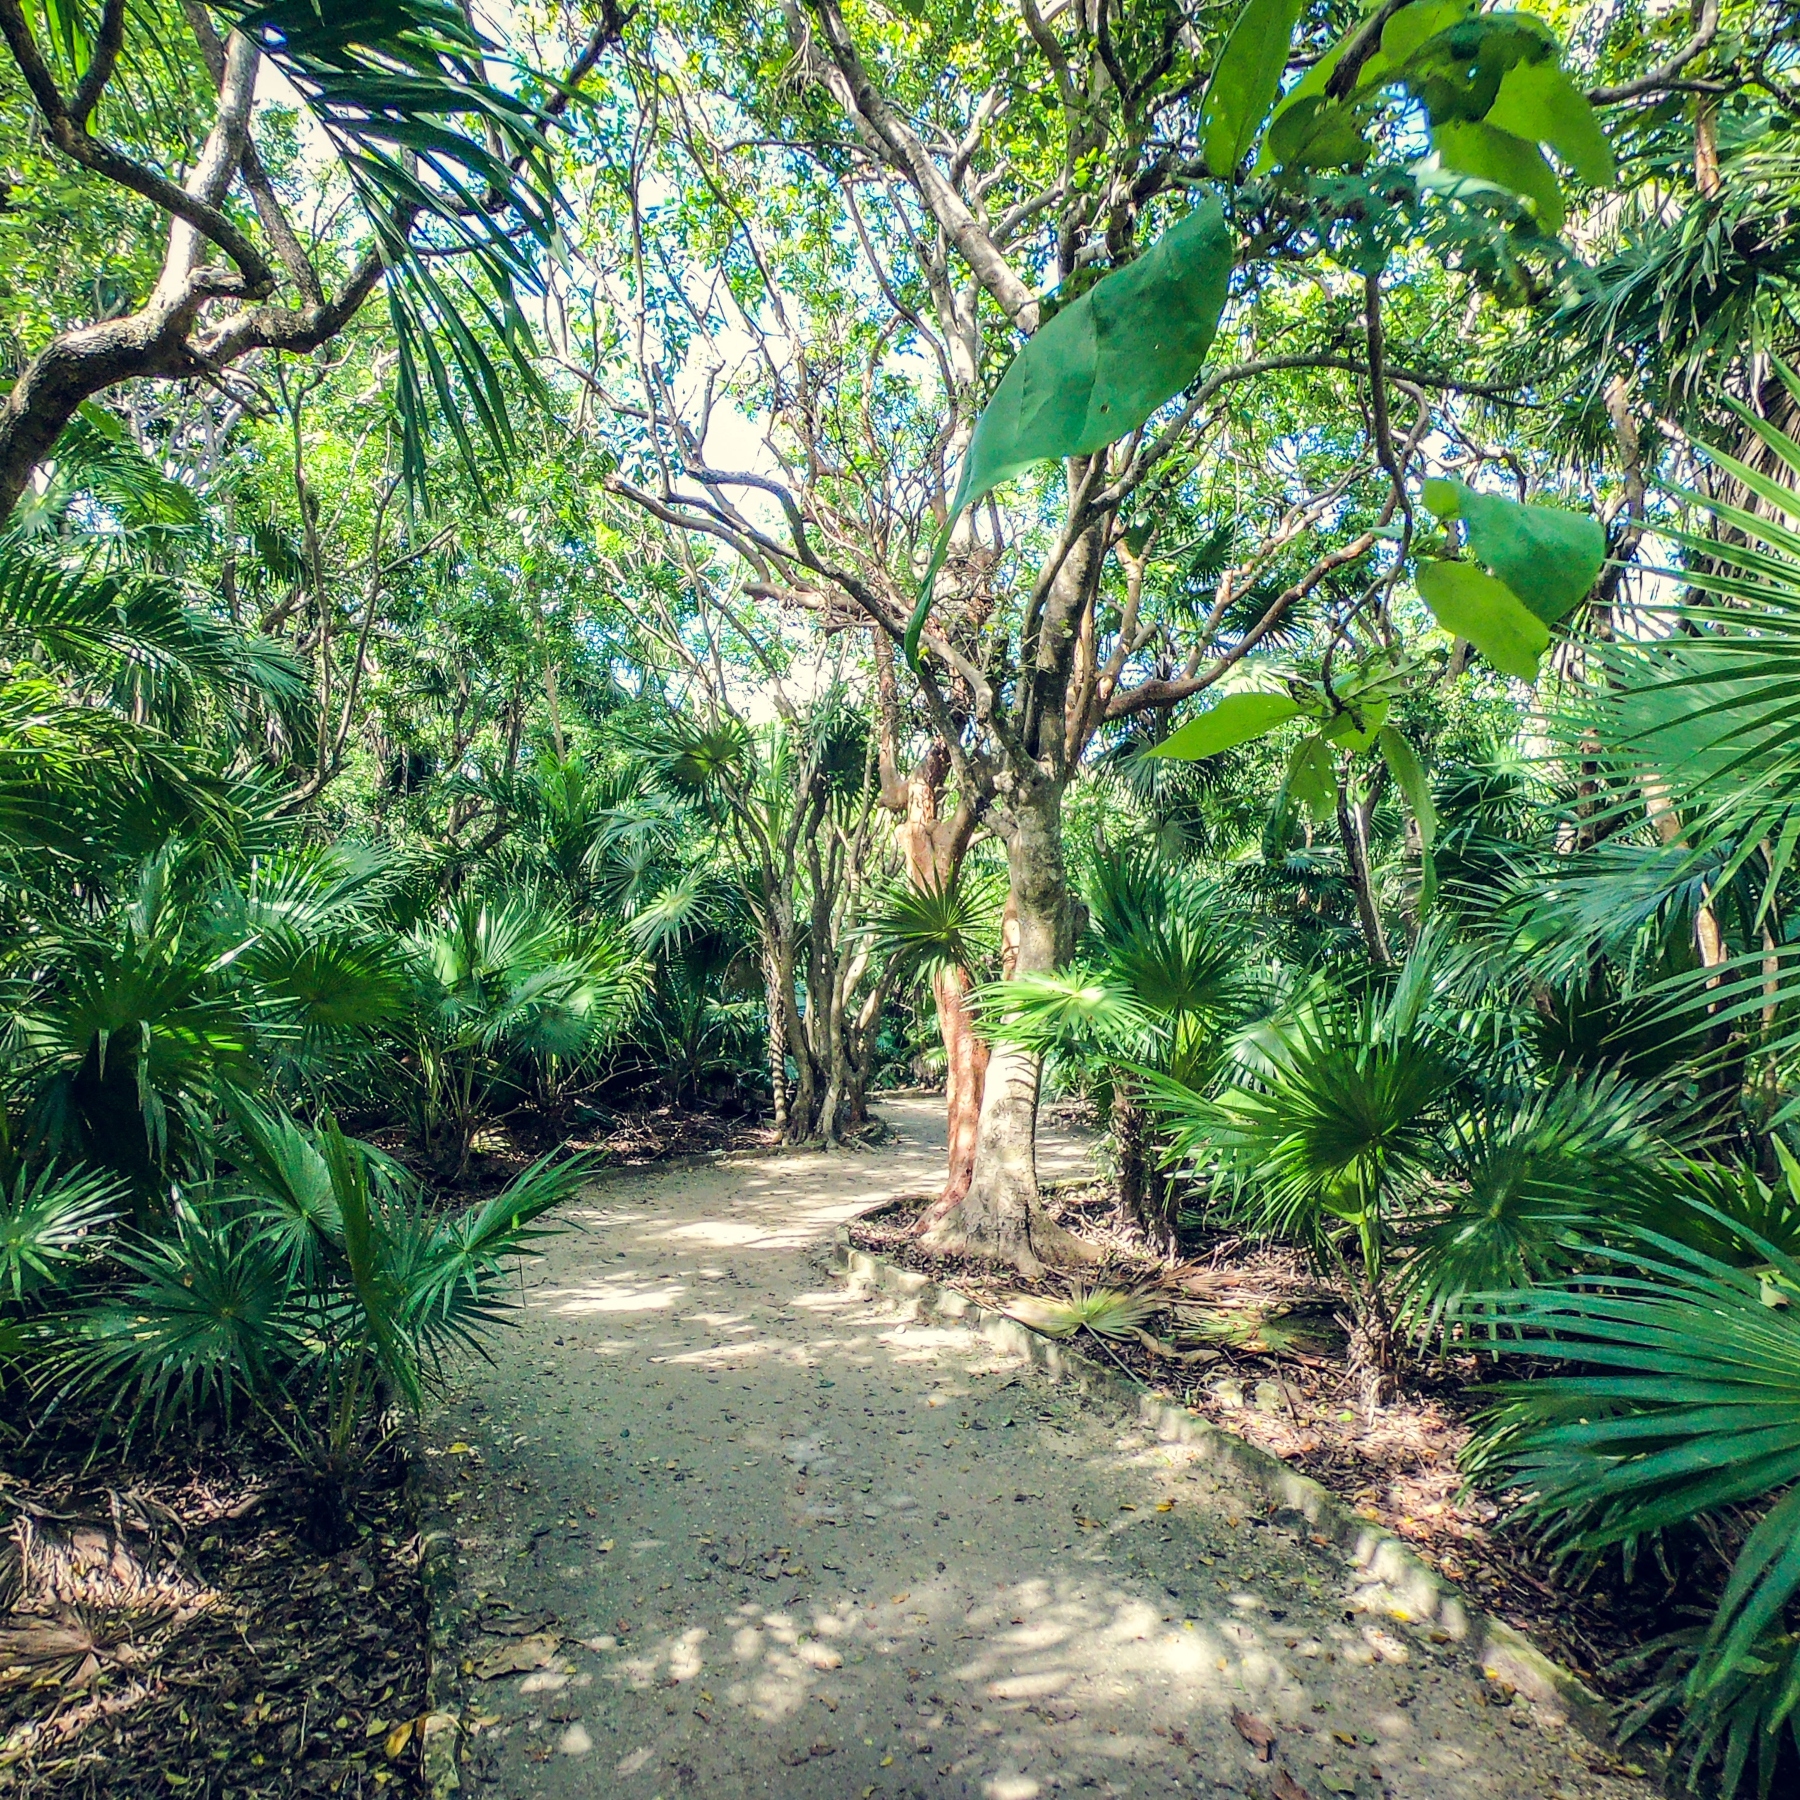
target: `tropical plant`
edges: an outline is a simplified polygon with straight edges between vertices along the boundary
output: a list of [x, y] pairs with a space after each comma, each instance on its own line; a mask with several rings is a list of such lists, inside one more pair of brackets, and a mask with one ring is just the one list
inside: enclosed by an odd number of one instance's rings
[[1800, 1747], [1800, 1623], [1795, 1616], [1800, 1574], [1800, 1261], [1703, 1203], [1688, 1202], [1705, 1227], [1749, 1242], [1769, 1275], [1735, 1266], [1657, 1232], [1639, 1228], [1623, 1245], [1590, 1244], [1594, 1276], [1494, 1297], [1519, 1338], [1513, 1353], [1554, 1362], [1557, 1370], [1511, 1387], [1483, 1420], [1469, 1451], [1471, 1468], [1500, 1475], [1522, 1498], [1522, 1516], [1571, 1553], [1633, 1552], [1682, 1527], [1739, 1517], [1748, 1528], [1733, 1551], [1731, 1573], [1707, 1627], [1663, 1642], [1670, 1661], [1632, 1723], [1639, 1728], [1672, 1703], [1685, 1708], [1681, 1739], [1695, 1771], [1717, 1752], [1726, 1791], [1735, 1791], [1753, 1761], [1762, 1800], [1791, 1776]]
[[1380, 1394], [1390, 1394], [1398, 1377], [1399, 1340], [1391, 1276], [1397, 1232], [1430, 1168], [1438, 1133], [1444, 1124], [1455, 1067], [1429, 1012], [1435, 959], [1427, 945], [1416, 951], [1387, 995], [1356, 999], [1326, 994], [1253, 1036], [1253, 1062], [1213, 1098], [1167, 1076], [1145, 1074], [1147, 1099], [1168, 1130], [1172, 1154], [1230, 1215], [1262, 1233], [1301, 1243], [1340, 1280], [1356, 1314], [1358, 1348]]
[[1121, 853], [1095, 857], [1088, 884], [1089, 924], [1070, 968], [1054, 974], [1034, 974], [991, 985], [977, 994], [986, 1031], [1079, 1066], [1109, 1116], [1123, 1206], [1170, 1255], [1178, 1249], [1174, 1198], [1161, 1169], [1158, 1145], [1142, 1103], [1142, 1072], [1148, 1070], [1191, 1091], [1206, 1086], [1227, 1028], [1239, 1022], [1255, 1001], [1255, 988], [1245, 971], [1245, 943], [1216, 887], [1195, 870], [1151, 854]]
[[342, 1540], [359, 1473], [391, 1437], [397, 1420], [417, 1413], [449, 1353], [473, 1350], [501, 1317], [504, 1269], [547, 1233], [541, 1219], [587, 1179], [587, 1159], [545, 1156], [490, 1199], [448, 1216], [430, 1210], [410, 1178], [367, 1146], [345, 1137], [329, 1114], [315, 1132], [242, 1102], [234, 1110], [239, 1142], [224, 1148], [231, 1167], [180, 1194], [166, 1223], [110, 1247], [124, 1279], [89, 1299], [66, 1277], [41, 1359], [40, 1380], [63, 1398], [104, 1399], [116, 1405], [126, 1437], [145, 1421], [159, 1429], [206, 1410], [230, 1423], [248, 1413], [287, 1442], [315, 1478], [313, 1529], [327, 1547]]
[[465, 892], [409, 937], [416, 987], [404, 1026], [407, 1090], [420, 1141], [442, 1171], [457, 1176], [465, 1170], [478, 1126], [496, 1107], [530, 1093], [533, 1081], [555, 1081], [557, 1066], [578, 1062], [604, 1048], [630, 1018], [639, 1001], [640, 964], [627, 937], [615, 928], [581, 924], [558, 902], [542, 893], [521, 889], [494, 895]]
[[1104, 1338], [1123, 1339], [1130, 1338], [1167, 1303], [1158, 1296], [1076, 1284], [1065, 1298], [1021, 1294], [1008, 1297], [1004, 1308], [1010, 1315], [1046, 1336], [1066, 1339], [1083, 1329]]

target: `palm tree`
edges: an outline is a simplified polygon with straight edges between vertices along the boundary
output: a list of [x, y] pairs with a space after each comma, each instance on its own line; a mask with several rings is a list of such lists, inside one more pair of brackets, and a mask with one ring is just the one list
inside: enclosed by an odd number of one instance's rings
[[917, 1221], [921, 1234], [953, 1212], [967, 1194], [989, 1052], [978, 1031], [971, 996], [983, 972], [998, 962], [1004, 883], [998, 875], [964, 859], [947, 880], [919, 879], [893, 885], [869, 925], [875, 950], [898, 982], [929, 982], [945, 1040], [946, 1070], [947, 1178], [936, 1202]]

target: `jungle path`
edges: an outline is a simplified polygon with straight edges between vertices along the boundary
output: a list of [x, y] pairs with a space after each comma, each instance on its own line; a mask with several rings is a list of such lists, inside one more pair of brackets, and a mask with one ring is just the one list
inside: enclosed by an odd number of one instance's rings
[[[1351, 1610], [1354, 1575], [1337, 1553], [1264, 1522], [1265, 1502], [961, 1331], [911, 1320], [902, 1301], [847, 1289], [829, 1261], [834, 1226], [889, 1194], [930, 1190], [940, 1176], [943, 1119], [933, 1102], [902, 1099], [881, 1107], [900, 1140], [862, 1155], [747, 1156], [696, 1169], [636, 1171], [604, 1179], [526, 1279], [520, 1320], [432, 1429], [449, 1471], [464, 1596], [482, 1596], [484, 1632], [472, 1646], [470, 1789], [509, 1800], [744, 1800], [1028, 1799], [1058, 1793], [1450, 1800], [1643, 1800], [1644, 1783], [1591, 1771], [1574, 1732], [1545, 1724], [1524, 1700], [1495, 1707], [1464, 1652], [1413, 1627]], [[1086, 1168], [1081, 1145], [1052, 1138], [1043, 1157], [1046, 1175]], [[1269, 1762], [1232, 1720], [1274, 1728]]]

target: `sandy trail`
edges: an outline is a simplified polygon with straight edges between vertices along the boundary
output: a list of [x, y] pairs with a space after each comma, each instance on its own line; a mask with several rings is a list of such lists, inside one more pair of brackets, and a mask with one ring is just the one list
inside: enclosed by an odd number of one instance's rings
[[[1464, 1653], [1414, 1627], [1354, 1610], [1352, 1574], [1337, 1554], [1264, 1517], [1264, 1503], [962, 1332], [910, 1321], [894, 1299], [848, 1291], [828, 1263], [832, 1227], [883, 1196], [932, 1188], [941, 1168], [942, 1112], [924, 1100], [883, 1105], [900, 1141], [859, 1156], [745, 1157], [691, 1171], [647, 1170], [605, 1180], [526, 1280], [521, 1321], [435, 1425], [459, 1527], [461, 1583], [487, 1607], [472, 1658], [551, 1656], [546, 1667], [469, 1681], [475, 1790], [512, 1799], [781, 1796], [781, 1800], [1026, 1799], [1054, 1793], [1485, 1800], [1646, 1795], [1643, 1783], [1591, 1771], [1582, 1742], [1523, 1702], [1496, 1706]], [[1045, 1174], [1086, 1167], [1080, 1144], [1051, 1139]], [[1269, 1762], [1233, 1725], [1233, 1712], [1274, 1728]]]

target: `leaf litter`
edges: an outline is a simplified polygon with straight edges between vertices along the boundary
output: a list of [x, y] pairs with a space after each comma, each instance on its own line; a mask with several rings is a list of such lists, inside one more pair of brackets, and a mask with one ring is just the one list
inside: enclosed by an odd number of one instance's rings
[[47, 1800], [156, 1794], [210, 1800], [271, 1800], [292, 1795], [392, 1796], [416, 1793], [425, 1700], [425, 1613], [417, 1539], [409, 1519], [396, 1458], [359, 1497], [357, 1533], [347, 1549], [325, 1555], [306, 1539], [307, 1504], [298, 1472], [280, 1455], [247, 1443], [232, 1457], [195, 1445], [109, 1470], [93, 1467], [72, 1431], [64, 1444], [14, 1454], [0, 1481], [0, 1794]]

